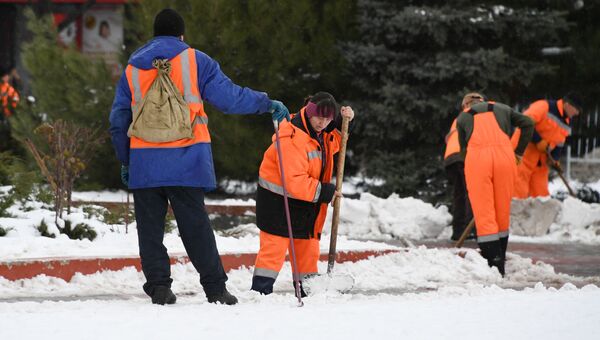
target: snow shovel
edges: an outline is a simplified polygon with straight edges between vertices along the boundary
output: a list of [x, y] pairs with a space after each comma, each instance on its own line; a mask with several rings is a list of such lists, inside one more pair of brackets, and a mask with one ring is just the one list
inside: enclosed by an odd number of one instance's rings
[[557, 173], [565, 185], [570, 195], [576, 198], [578, 198], [577, 197], [575, 193], [568, 183], [564, 176], [563, 172], [561, 168], [555, 165], [557, 162], [552, 156], [549, 150], [547, 152], [548, 159], [551, 161], [551, 166]]
[[279, 123], [277, 120], [273, 120], [274, 127], [276, 135], [276, 148], [277, 152], [283, 191], [285, 211], [286, 216], [289, 240], [290, 240], [290, 253], [293, 279], [295, 286], [295, 293], [298, 300], [298, 308], [303, 306], [301, 295], [301, 288], [298, 268], [295, 253], [294, 241], [291, 223], [290, 213], [284, 173], [282, 153], [280, 145], [279, 130]]
[[463, 244], [473, 228], [475, 224], [475, 220], [473, 217], [471, 220], [465, 228], [458, 241], [456, 242], [455, 247], [457, 248], [461, 248]]
[[[334, 197], [334, 206], [332, 220], [328, 261], [327, 273], [331, 274], [334, 266], [336, 255], [336, 247], [340, 208], [340, 197]], [[343, 117], [342, 124], [342, 132], [341, 130], [342, 137], [340, 150], [338, 154], [338, 159], [336, 179], [336, 191], [341, 192], [342, 188], [345, 161], [346, 149], [348, 138], [348, 133], [349, 121], [347, 117]]]

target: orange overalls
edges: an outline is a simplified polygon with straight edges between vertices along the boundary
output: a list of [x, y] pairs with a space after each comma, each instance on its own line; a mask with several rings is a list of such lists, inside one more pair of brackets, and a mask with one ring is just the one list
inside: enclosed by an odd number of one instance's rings
[[[554, 101], [540, 100], [531, 104], [524, 114], [528, 116], [534, 121], [535, 127], [535, 132], [531, 143], [528, 144], [523, 156], [522, 162], [518, 167], [518, 174], [515, 180], [515, 192], [514, 197], [518, 198], [522, 198], [542, 196], [549, 196], [548, 183], [549, 169], [547, 163], [547, 152], [544, 145], [547, 145], [549, 152], [557, 147], [563, 147], [566, 139], [570, 135], [571, 129], [569, 125], [570, 121], [565, 115], [562, 100]], [[512, 138], [513, 145], [515, 145], [520, 135], [520, 130], [516, 130]]]
[[474, 114], [473, 131], [468, 143], [465, 161], [465, 173], [467, 188], [477, 227], [477, 237], [478, 243], [497, 240], [508, 235], [511, 199], [513, 192], [514, 179], [516, 174], [516, 165], [513, 147], [509, 138], [499, 127], [492, 109], [486, 112]]

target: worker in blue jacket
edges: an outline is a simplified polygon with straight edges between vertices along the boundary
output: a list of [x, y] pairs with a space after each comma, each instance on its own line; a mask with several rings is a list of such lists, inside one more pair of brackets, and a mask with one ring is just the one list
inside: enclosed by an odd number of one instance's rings
[[[164, 9], [156, 15], [154, 22], [154, 38], [133, 53], [118, 84], [110, 116], [110, 131], [117, 156], [121, 163], [121, 177], [124, 183], [133, 192], [141, 263], [146, 280], [143, 288], [155, 304], [173, 304], [177, 300], [171, 289], [170, 261], [163, 240], [167, 206], [171, 204], [182, 240], [191, 262], [200, 275], [200, 282], [210, 303], [236, 304], [238, 300], [226, 290], [225, 283], [227, 279], [220, 258], [214, 236], [204, 204], [204, 192], [216, 188], [216, 182], [208, 127], [208, 119], [203, 106], [205, 102], [228, 114], [259, 114], [270, 111], [274, 120], [290, 119], [288, 109], [281, 102], [269, 99], [268, 94], [237, 86], [222, 72], [218, 63], [207, 55], [188, 46], [184, 41], [184, 19], [173, 9]], [[193, 137], [166, 142], [151, 142], [135, 136], [128, 136], [128, 130], [132, 122], [132, 113], [137, 104], [141, 104], [158, 74], [152, 63], [156, 60], [168, 59], [170, 64], [170, 77], [190, 110]]]

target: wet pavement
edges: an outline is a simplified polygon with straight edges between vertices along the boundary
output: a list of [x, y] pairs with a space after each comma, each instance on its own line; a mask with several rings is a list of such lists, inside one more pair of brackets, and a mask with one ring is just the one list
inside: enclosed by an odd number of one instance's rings
[[[551, 244], [547, 243], [533, 243], [513, 242], [509, 241], [508, 252], [515, 253], [523, 257], [530, 258], [536, 262], [539, 261], [552, 265], [556, 272], [583, 277], [600, 277], [600, 246], [574, 243]], [[454, 242], [442, 240], [430, 240], [428, 241], [413, 241], [415, 245], [424, 245], [430, 248], [450, 248], [454, 247]], [[476, 242], [467, 239], [463, 247], [466, 248], [477, 248]], [[387, 243], [403, 246], [403, 242], [399, 240], [387, 241]]]

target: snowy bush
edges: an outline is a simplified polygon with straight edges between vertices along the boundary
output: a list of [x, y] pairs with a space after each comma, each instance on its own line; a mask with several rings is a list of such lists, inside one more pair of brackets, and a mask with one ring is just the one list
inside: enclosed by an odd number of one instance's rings
[[79, 240], [88, 239], [92, 241], [97, 237], [97, 233], [93, 228], [88, 225], [84, 223], [79, 223], [73, 228], [71, 227], [71, 223], [69, 220], [65, 220], [64, 227], [60, 231], [71, 239], [75, 239]]
[[55, 238], [56, 236], [56, 234], [50, 231], [49, 232], [48, 226], [43, 218], [42, 220], [38, 226], [36, 228], [40, 233], [40, 235], [44, 237]]

